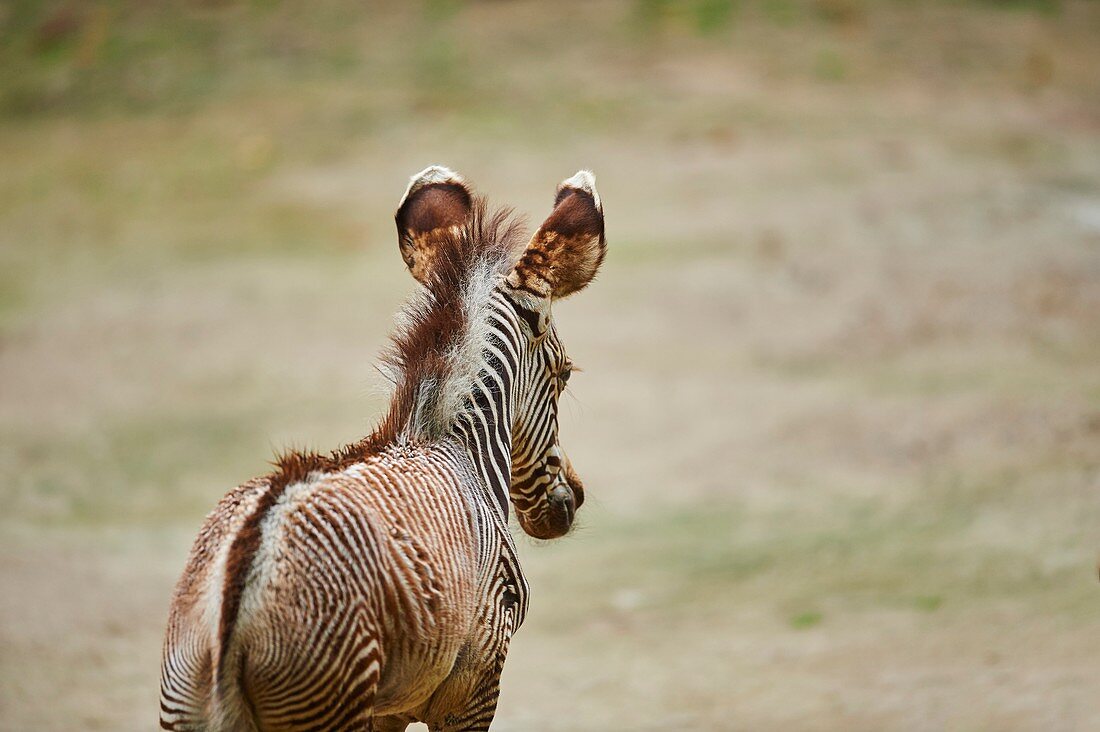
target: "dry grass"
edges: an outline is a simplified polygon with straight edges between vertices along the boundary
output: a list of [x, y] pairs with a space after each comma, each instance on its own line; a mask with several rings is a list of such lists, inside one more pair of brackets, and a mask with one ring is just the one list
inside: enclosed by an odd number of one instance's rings
[[390, 216], [408, 175], [431, 161], [455, 166], [495, 200], [543, 216], [555, 183], [581, 166], [595, 169], [607, 211], [611, 253], [599, 283], [558, 308], [559, 327], [583, 373], [573, 380], [563, 425], [565, 445], [590, 490], [580, 530], [563, 542], [523, 548], [534, 593], [532, 614], [512, 647], [496, 730], [707, 729], [1089, 729], [1100, 726], [1100, 617], [1096, 612], [1100, 469], [1100, 10], [1093, 2], [929, 3], [830, 1], [534, 3], [394, 6], [367, 16], [350, 2], [309, 9], [230, 3], [0, 6], [0, 118], [0, 500], [0, 730], [149, 729], [155, 716], [159, 643], [170, 588], [200, 518], [226, 488], [263, 469], [275, 446], [330, 447], [363, 434], [383, 406], [371, 365], [410, 281], [397, 254]]

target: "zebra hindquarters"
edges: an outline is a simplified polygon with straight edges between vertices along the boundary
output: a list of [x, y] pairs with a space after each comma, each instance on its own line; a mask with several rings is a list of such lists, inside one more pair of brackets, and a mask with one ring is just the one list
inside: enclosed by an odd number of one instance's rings
[[[358, 732], [369, 730], [381, 671], [381, 652], [376, 625], [363, 603], [338, 601], [327, 606], [324, 613], [312, 613], [307, 617], [293, 610], [295, 603], [259, 613], [238, 634], [229, 668], [236, 671], [236, 683], [262, 732], [300, 732], [311, 731]], [[229, 687], [235, 681], [225, 677], [222, 683]]]
[[171, 610], [163, 652], [160, 681], [160, 703], [159, 728], [179, 732], [206, 732], [211, 729], [208, 716], [212, 706], [212, 658], [209, 634], [202, 632], [203, 625], [192, 622], [178, 606], [174, 605]]
[[238, 674], [226, 674], [224, 683], [218, 684], [215, 680], [218, 674], [214, 666], [214, 646], [199, 609], [174, 606], [170, 613], [169, 632], [166, 638], [162, 663], [159, 725], [161, 729], [183, 732], [260, 732], [250, 704], [241, 689]]

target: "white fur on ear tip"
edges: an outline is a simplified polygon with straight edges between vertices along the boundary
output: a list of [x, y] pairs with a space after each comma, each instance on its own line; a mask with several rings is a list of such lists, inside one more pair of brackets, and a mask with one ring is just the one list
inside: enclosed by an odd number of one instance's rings
[[410, 177], [409, 183], [401, 200], [402, 204], [412, 194], [424, 186], [443, 183], [449, 183], [465, 185], [465, 181], [462, 176], [445, 166], [439, 165], [432, 165]]
[[597, 209], [602, 213], [602, 205], [599, 194], [596, 188], [595, 177], [591, 170], [582, 169], [569, 178], [563, 181], [559, 187], [559, 191], [564, 188], [572, 188], [584, 191], [592, 195]]
[[464, 182], [462, 176], [445, 166], [439, 165], [432, 165], [415, 175], [411, 180], [423, 182], [421, 184], [445, 183], [447, 182], [458, 183]]

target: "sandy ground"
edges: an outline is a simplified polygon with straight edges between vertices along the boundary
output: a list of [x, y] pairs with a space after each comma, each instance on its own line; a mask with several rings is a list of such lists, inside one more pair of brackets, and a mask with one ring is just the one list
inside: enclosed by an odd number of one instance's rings
[[[408, 175], [433, 161], [453, 165], [492, 198], [540, 220], [558, 180], [591, 166], [605, 203], [611, 252], [598, 283], [557, 308], [558, 326], [581, 373], [571, 381], [562, 427], [564, 444], [589, 488], [578, 531], [558, 543], [521, 542], [533, 593], [532, 613], [512, 646], [495, 730], [1100, 730], [1100, 113], [1100, 7], [1086, 1], [1016, 6], [837, 2], [747, 4], [724, 22], [677, 4], [615, 3], [564, 6], [517, 2], [379, 14], [251, 14], [233, 4], [196, 8], [182, 20], [151, 15], [88, 21], [60, 58], [21, 70], [50, 94], [11, 93], [0, 129], [0, 499], [0, 731], [153, 728], [160, 641], [170, 590], [201, 517], [228, 487], [262, 470], [275, 447], [331, 447], [367, 432], [385, 399], [371, 365], [411, 284], [397, 254], [390, 216]], [[98, 22], [118, 36], [180, 25], [150, 57], [151, 76], [129, 77], [86, 48]], [[225, 77], [202, 83], [209, 47], [224, 55]], [[433, 52], [406, 48], [413, 31], [423, 31]], [[130, 99], [149, 84], [145, 107]]]

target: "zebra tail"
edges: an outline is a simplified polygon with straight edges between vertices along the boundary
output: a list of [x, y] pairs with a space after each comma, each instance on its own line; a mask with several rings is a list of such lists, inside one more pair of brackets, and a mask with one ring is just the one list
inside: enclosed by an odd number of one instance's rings
[[225, 657], [220, 659], [214, 671], [214, 683], [211, 696], [210, 732], [261, 732], [259, 721], [247, 696], [243, 681], [245, 658], [243, 649], [236, 649]]

